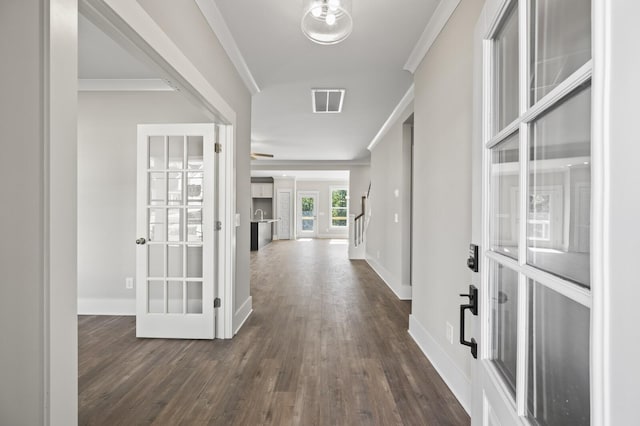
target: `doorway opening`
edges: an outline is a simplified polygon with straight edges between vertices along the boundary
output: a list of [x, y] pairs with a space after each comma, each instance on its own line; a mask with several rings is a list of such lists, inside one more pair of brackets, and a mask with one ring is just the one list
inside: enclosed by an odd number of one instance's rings
[[[152, 35], [143, 40], [119, 15], [102, 9], [101, 3], [88, 1], [80, 4], [78, 47], [79, 80], [78, 149], [78, 314], [135, 315], [142, 288], [148, 297], [144, 306], [150, 313], [160, 308], [167, 314], [188, 316], [197, 304], [212, 307], [210, 337], [232, 338], [233, 272], [235, 268], [235, 227], [230, 219], [235, 213], [233, 166], [233, 123], [225, 119], [214, 106], [147, 44]], [[143, 198], [139, 195], [140, 168], [137, 162], [137, 127], [141, 124], [162, 124], [203, 123], [215, 130], [216, 137], [201, 141], [204, 146], [220, 143], [226, 149], [211, 162], [217, 176], [206, 206], [187, 205], [192, 189], [204, 185], [188, 184], [194, 174], [207, 172], [188, 169], [189, 151], [197, 148], [193, 143], [195, 134], [188, 130], [182, 136], [182, 144], [177, 142], [176, 135], [164, 134], [159, 144], [162, 159], [152, 165], [150, 157], [145, 162], [143, 176], [149, 180], [143, 187], [150, 191]], [[144, 270], [150, 273], [151, 252], [146, 252], [152, 233], [164, 241], [161, 255], [154, 260], [162, 280], [148, 280], [149, 274], [139, 274], [140, 257], [150, 265]], [[195, 228], [214, 229], [217, 221], [225, 225], [210, 234], [211, 256], [196, 258], [197, 244], [186, 240]], [[205, 292], [188, 273], [199, 268], [210, 270], [212, 292]], [[191, 334], [170, 333], [161, 337], [199, 338]], [[166, 205], [155, 205], [154, 191], [161, 193]], [[176, 199], [176, 184], [182, 189], [180, 200]], [[143, 205], [142, 222], [135, 216], [140, 209]], [[173, 170], [178, 157], [185, 163]], [[178, 269], [182, 278], [171, 279]], [[222, 298], [221, 304], [215, 304], [214, 297]], [[151, 136], [146, 147], [152, 149]], [[145, 240], [144, 255], [140, 249]], [[200, 224], [191, 223], [200, 217]]]
[[252, 171], [252, 205], [251, 209], [252, 225], [252, 249], [258, 250], [273, 241], [292, 240], [303, 242], [315, 239], [329, 239], [335, 245], [344, 245], [346, 257], [348, 255], [350, 222], [350, 170], [276, 170], [262, 165]]

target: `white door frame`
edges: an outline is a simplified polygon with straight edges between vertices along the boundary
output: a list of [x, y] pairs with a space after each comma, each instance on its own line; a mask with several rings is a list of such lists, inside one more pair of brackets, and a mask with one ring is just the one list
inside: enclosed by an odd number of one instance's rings
[[[301, 190], [297, 192], [296, 201], [296, 208], [297, 216], [296, 220], [297, 238], [304, 237], [317, 238], [319, 229], [318, 218], [318, 213], [319, 191], [307, 190]], [[316, 214], [314, 218], [314, 232], [306, 231], [302, 231], [302, 222], [301, 199], [306, 196], [313, 197], [315, 201], [314, 205]]]
[[[288, 193], [289, 195], [289, 239], [294, 239], [293, 234], [294, 236], [291, 224], [295, 224], [294, 213], [294, 206], [292, 202], [293, 196], [293, 189], [278, 189], [276, 192], [276, 213], [275, 217], [278, 219], [281, 219], [282, 214], [279, 203], [281, 193]], [[281, 239], [280, 233], [278, 231], [277, 235], [277, 239]]]
[[217, 293], [221, 300], [221, 306], [216, 313], [217, 330], [215, 338], [233, 338], [232, 326], [235, 303], [234, 299], [236, 230], [235, 225], [235, 169], [234, 165], [236, 114], [232, 108], [184, 54], [166, 35], [139, 3], [126, 0], [81, 0], [79, 7], [81, 12], [108, 34], [113, 37], [134, 54], [151, 62], [160, 69], [162, 76], [178, 87], [183, 95], [203, 108], [203, 112], [210, 117], [213, 122], [219, 125], [219, 142], [222, 146], [222, 153], [218, 165], [220, 173], [219, 197], [220, 203], [219, 219], [222, 223], [222, 228], [217, 234], [224, 242], [225, 250], [220, 250], [219, 265], [219, 285]]

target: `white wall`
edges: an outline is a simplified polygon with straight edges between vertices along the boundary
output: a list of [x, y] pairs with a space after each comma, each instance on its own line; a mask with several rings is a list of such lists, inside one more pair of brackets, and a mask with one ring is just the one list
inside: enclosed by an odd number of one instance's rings
[[236, 260], [234, 302], [236, 310], [233, 321], [234, 331], [244, 321], [251, 310], [251, 304], [249, 274], [250, 230], [250, 154], [251, 112], [251, 96], [225, 51], [193, 0], [138, 0], [142, 6], [182, 52], [187, 57], [233, 109], [237, 118], [237, 125], [235, 129], [236, 186], [236, 211], [240, 216], [240, 226], [236, 228]]
[[0, 104], [0, 125], [3, 135], [3, 153], [0, 157], [0, 176], [4, 184], [0, 186], [1, 197], [9, 203], [4, 205], [0, 224], [3, 236], [0, 246], [0, 269], [2, 273], [2, 296], [0, 300], [0, 334], [2, 338], [0, 359], [0, 424], [43, 424], [44, 418], [43, 404], [44, 372], [43, 307], [44, 303], [43, 274], [44, 262], [41, 243], [45, 240], [42, 219], [45, 206], [42, 196], [44, 189], [42, 164], [44, 160], [42, 135], [43, 129], [39, 108], [43, 87], [39, 72], [42, 62], [38, 53], [43, 37], [40, 24], [41, 2], [39, 1], [1, 2], [0, 7], [0, 37], [15, 43], [0, 43], [0, 56], [12, 59], [3, 61]]
[[[339, 228], [331, 227], [331, 196], [330, 192], [333, 187], [349, 187], [349, 181], [316, 181], [296, 180], [296, 188], [295, 203], [296, 218], [299, 216], [298, 195], [301, 191], [307, 191], [318, 192], [317, 209], [318, 231], [317, 238], [348, 238], [349, 233], [347, 227], [343, 228]], [[296, 230], [298, 226], [296, 221]]]
[[[414, 169], [413, 295], [410, 331], [465, 407], [470, 407], [470, 363], [472, 358], [468, 349], [458, 344], [459, 305], [462, 301], [458, 294], [467, 292], [472, 273], [466, 268], [467, 249], [471, 239], [471, 169], [473, 85], [473, 31], [483, 4], [483, 0], [462, 0], [452, 16], [415, 73], [414, 123], [415, 127]], [[449, 343], [445, 336], [447, 322], [454, 326], [454, 344]]]
[[409, 270], [410, 218], [410, 159], [410, 127], [404, 124], [413, 112], [413, 104], [409, 104], [383, 138], [374, 147], [371, 154], [371, 192], [370, 201], [371, 215], [366, 237], [366, 260], [401, 299], [411, 299], [411, 287]]
[[204, 123], [211, 122], [196, 107], [187, 102], [179, 92], [79, 92], [78, 97], [78, 308], [79, 314], [135, 315], [135, 289], [125, 289], [125, 277], [135, 277], [136, 261], [136, 183], [137, 125], [159, 123]]
[[74, 1], [64, 0], [36, 1], [0, 1], [0, 57], [4, 58], [1, 68], [0, 127], [3, 135], [2, 154], [0, 158], [0, 196], [3, 201], [0, 226], [3, 238], [0, 244], [1, 297], [0, 309], [0, 425], [77, 424], [77, 336], [75, 259], [76, 253], [75, 222], [75, 122], [77, 70], [76, 40], [77, 18]]

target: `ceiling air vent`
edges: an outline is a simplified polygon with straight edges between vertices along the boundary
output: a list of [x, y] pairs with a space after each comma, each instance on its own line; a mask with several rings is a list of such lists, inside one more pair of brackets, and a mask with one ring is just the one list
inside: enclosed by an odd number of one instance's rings
[[345, 91], [345, 89], [312, 89], [312, 104], [314, 113], [341, 113]]

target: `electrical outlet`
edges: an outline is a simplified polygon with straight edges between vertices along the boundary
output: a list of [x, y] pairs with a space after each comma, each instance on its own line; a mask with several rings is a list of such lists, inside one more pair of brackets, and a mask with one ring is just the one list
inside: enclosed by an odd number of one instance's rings
[[394, 216], [394, 222], [397, 223], [399, 222], [399, 217], [398, 213], [395, 213]]
[[134, 279], [131, 277], [127, 277], [125, 280], [125, 284], [127, 289], [133, 289], [134, 285]]
[[380, 251], [381, 250], [377, 250], [377, 251], [376, 255], [377, 259], [380, 259], [380, 254], [381, 256]]
[[446, 337], [448, 341], [452, 344], [454, 343], [454, 329], [452, 325], [448, 322], [446, 322]]

